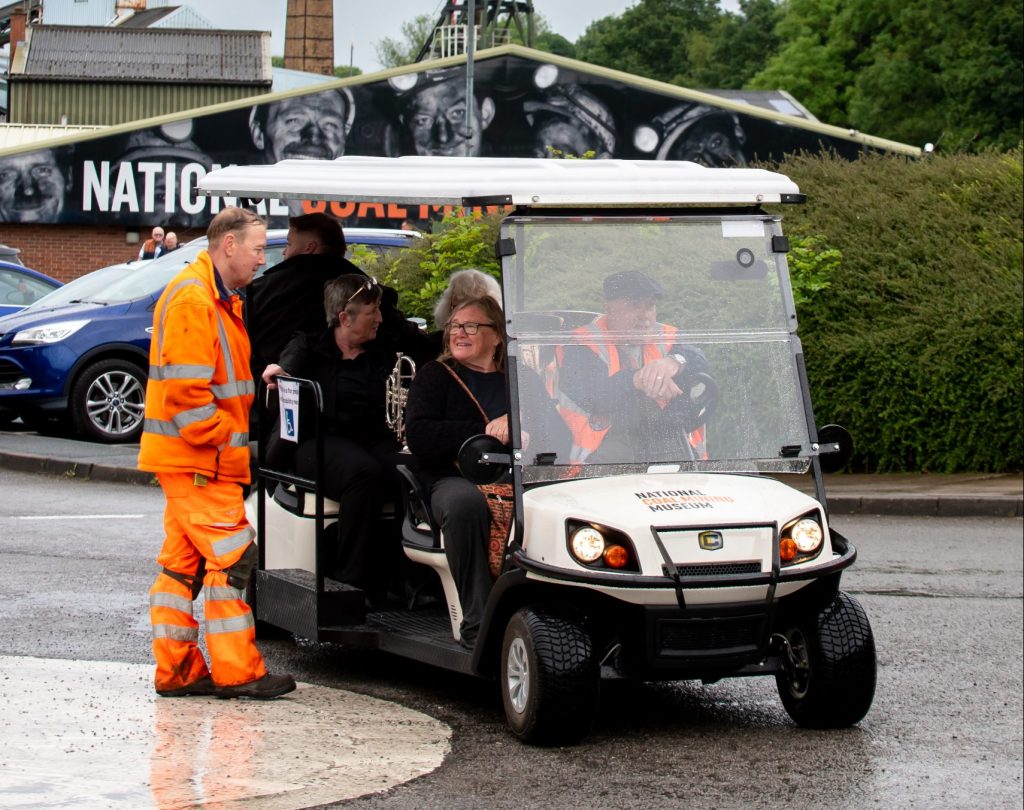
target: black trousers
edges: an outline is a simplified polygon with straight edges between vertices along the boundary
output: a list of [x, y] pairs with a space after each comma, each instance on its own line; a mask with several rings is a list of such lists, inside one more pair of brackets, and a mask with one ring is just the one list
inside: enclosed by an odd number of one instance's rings
[[474, 643], [482, 620], [492, 582], [488, 564], [488, 545], [490, 526], [490, 514], [485, 498], [475, 485], [463, 478], [454, 476], [438, 479], [431, 488], [431, 509], [443, 532], [446, 556], [458, 591], [463, 613], [460, 634], [465, 641]]
[[[328, 568], [329, 575], [333, 578], [375, 594], [383, 594], [389, 580], [394, 577], [401, 557], [400, 535], [401, 519], [401, 503], [397, 465], [408, 462], [408, 456], [400, 453], [396, 441], [388, 439], [367, 447], [344, 437], [328, 436], [324, 438], [325, 475], [323, 489], [326, 496], [340, 503], [338, 526], [339, 543], [333, 566]], [[300, 476], [314, 478], [316, 473], [315, 441], [307, 441], [298, 446], [295, 456], [295, 469]], [[385, 502], [395, 503], [396, 520], [382, 533], [381, 512]]]

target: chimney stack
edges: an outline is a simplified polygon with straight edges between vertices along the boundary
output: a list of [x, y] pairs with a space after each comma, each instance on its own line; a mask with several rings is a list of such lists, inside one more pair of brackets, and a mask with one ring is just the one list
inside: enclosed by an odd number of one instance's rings
[[26, 14], [24, 9], [20, 7], [11, 12], [10, 21], [10, 31], [9, 40], [10, 44], [9, 53], [9, 66], [12, 67], [15, 63], [15, 53], [18, 46], [24, 44], [26, 37]]
[[288, 0], [286, 26], [284, 68], [329, 75], [333, 75], [334, 67], [333, 0]]

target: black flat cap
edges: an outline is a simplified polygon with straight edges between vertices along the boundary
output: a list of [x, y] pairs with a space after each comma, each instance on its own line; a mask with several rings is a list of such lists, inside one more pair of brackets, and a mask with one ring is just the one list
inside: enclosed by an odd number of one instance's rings
[[629, 299], [636, 299], [643, 300], [660, 298], [664, 292], [663, 287], [656, 281], [640, 271], [631, 270], [618, 272], [607, 277], [603, 284], [604, 297], [608, 300]]

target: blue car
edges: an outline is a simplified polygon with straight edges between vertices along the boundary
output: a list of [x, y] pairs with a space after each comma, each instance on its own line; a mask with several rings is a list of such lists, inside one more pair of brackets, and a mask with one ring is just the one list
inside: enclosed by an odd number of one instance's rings
[[[137, 442], [142, 429], [154, 305], [172, 278], [207, 246], [203, 237], [155, 260], [117, 265], [92, 272], [61, 287], [20, 312], [0, 318], [0, 412], [17, 413], [28, 427], [42, 431], [70, 427], [84, 438], [104, 443]], [[404, 247], [420, 235], [413, 232], [352, 228], [345, 228], [346, 241], [352, 246], [363, 245], [372, 251], [387, 253]], [[281, 229], [268, 232], [266, 267], [272, 267], [282, 259], [288, 231]]]
[[0, 260], [0, 317], [19, 311], [61, 286], [61, 282], [46, 275], [30, 269], [18, 263]]

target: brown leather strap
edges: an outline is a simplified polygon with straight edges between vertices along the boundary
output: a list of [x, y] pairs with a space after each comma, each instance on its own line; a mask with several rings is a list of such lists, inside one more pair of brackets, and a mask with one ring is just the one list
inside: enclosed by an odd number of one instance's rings
[[485, 426], [489, 423], [489, 419], [486, 413], [475, 396], [463, 380], [459, 376], [455, 370], [445, 362], [440, 363], [452, 376], [463, 389], [481, 413]]

